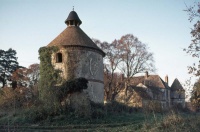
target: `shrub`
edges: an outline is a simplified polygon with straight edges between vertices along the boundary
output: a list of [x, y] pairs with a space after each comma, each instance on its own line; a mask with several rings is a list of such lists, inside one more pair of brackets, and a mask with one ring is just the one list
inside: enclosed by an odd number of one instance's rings
[[125, 104], [114, 101], [105, 105], [105, 110], [109, 113], [131, 113], [135, 111], [137, 111], [137, 109], [133, 107], [128, 106]]
[[[28, 98], [27, 93], [19, 92], [22, 91], [28, 90], [28, 88], [23, 88], [25, 87], [18, 88], [14, 90], [12, 88], [6, 87], [0, 90], [0, 108], [5, 110], [9, 109], [12, 110], [23, 107], [27, 107], [33, 105], [33, 103], [35, 99], [36, 98], [32, 97]], [[28, 94], [31, 94], [31, 90], [30, 93]]]
[[86, 117], [86, 118], [91, 116], [91, 109], [90, 100], [86, 93], [80, 92], [75, 92], [71, 94], [69, 98], [70, 102], [69, 106], [72, 111], [73, 111], [75, 116], [78, 117]]
[[84, 78], [77, 78], [75, 79], [69, 80], [64, 83], [63, 84], [63, 85], [59, 87], [59, 91], [61, 92], [58, 92], [64, 96], [66, 96], [66, 94], [77, 92], [81, 92], [83, 89], [87, 89], [88, 80]]
[[91, 118], [96, 119], [102, 118], [106, 116], [104, 115], [108, 115], [107, 114], [105, 110], [105, 106], [104, 105], [99, 103], [95, 103], [91, 101], [90, 103], [91, 105]]
[[161, 126], [164, 128], [168, 128], [168, 127], [173, 125], [176, 126], [176, 125], [181, 123], [182, 121], [183, 123], [183, 118], [178, 114], [177, 114], [172, 111], [172, 113], [167, 115], [164, 117], [162, 123], [161, 121]]

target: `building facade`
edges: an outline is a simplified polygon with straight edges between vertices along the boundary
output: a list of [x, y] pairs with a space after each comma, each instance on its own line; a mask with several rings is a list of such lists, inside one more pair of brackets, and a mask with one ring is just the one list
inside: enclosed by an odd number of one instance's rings
[[116, 97], [116, 101], [125, 103], [129, 105], [130, 106], [140, 108], [153, 108], [153, 107], [160, 110], [164, 110], [172, 107], [175, 106], [185, 107], [185, 91], [182, 86], [178, 80], [179, 79], [175, 79], [171, 87], [168, 84], [168, 76], [165, 77], [165, 81], [164, 81], [157, 75], [149, 75], [147, 71], [144, 76], [131, 77], [130, 82], [130, 86], [128, 86], [127, 95], [125, 95], [125, 91], [122, 90]]
[[88, 93], [89, 96], [92, 101], [100, 103], [103, 103], [104, 96], [103, 67], [103, 58], [105, 54], [83, 31], [79, 26], [83, 23], [82, 22], [79, 18], [77, 13], [75, 11], [71, 11], [68, 17], [65, 22], [67, 26], [67, 28], [62, 32], [52, 41], [46, 46], [48, 47], [53, 46], [57, 46], [60, 50], [56, 53], [52, 54], [52, 63], [55, 68], [61, 70], [61, 76], [66, 80], [82, 77], [87, 79], [89, 83], [87, 88], [84, 92]]

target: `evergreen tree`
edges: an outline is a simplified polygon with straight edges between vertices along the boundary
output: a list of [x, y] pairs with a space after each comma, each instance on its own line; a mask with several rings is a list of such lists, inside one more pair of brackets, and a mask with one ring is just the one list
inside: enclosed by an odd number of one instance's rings
[[16, 55], [17, 53], [16, 51], [10, 48], [11, 49], [9, 49], [6, 51], [0, 49], [0, 82], [2, 83], [2, 87], [4, 87], [5, 86], [7, 81], [11, 79], [10, 78], [12, 74], [19, 66], [18, 64]]

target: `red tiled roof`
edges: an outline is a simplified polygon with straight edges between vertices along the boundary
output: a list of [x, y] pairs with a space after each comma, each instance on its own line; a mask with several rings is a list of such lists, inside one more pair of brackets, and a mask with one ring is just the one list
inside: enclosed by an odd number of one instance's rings
[[130, 84], [133, 86], [135, 86], [139, 84], [139, 83], [143, 83], [142, 84], [149, 87], [150, 85], [150, 87], [163, 88], [168, 88], [168, 85], [157, 75], [149, 75], [146, 79], [145, 76], [132, 77], [130, 80]]

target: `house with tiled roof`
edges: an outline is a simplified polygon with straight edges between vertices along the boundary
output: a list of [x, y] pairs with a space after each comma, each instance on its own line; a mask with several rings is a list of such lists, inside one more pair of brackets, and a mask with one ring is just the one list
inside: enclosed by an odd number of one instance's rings
[[144, 76], [140, 76], [132, 77], [130, 79], [129, 85], [127, 89], [127, 91], [123, 90], [115, 97], [116, 101], [121, 102], [133, 107], [140, 108], [148, 107], [149, 108], [156, 107], [162, 110], [167, 109], [175, 105], [180, 105], [185, 108], [185, 92], [182, 86], [178, 80], [179, 79], [175, 79], [171, 87], [168, 84], [168, 76], [165, 77], [165, 81], [158, 75], [149, 75], [147, 71]]

